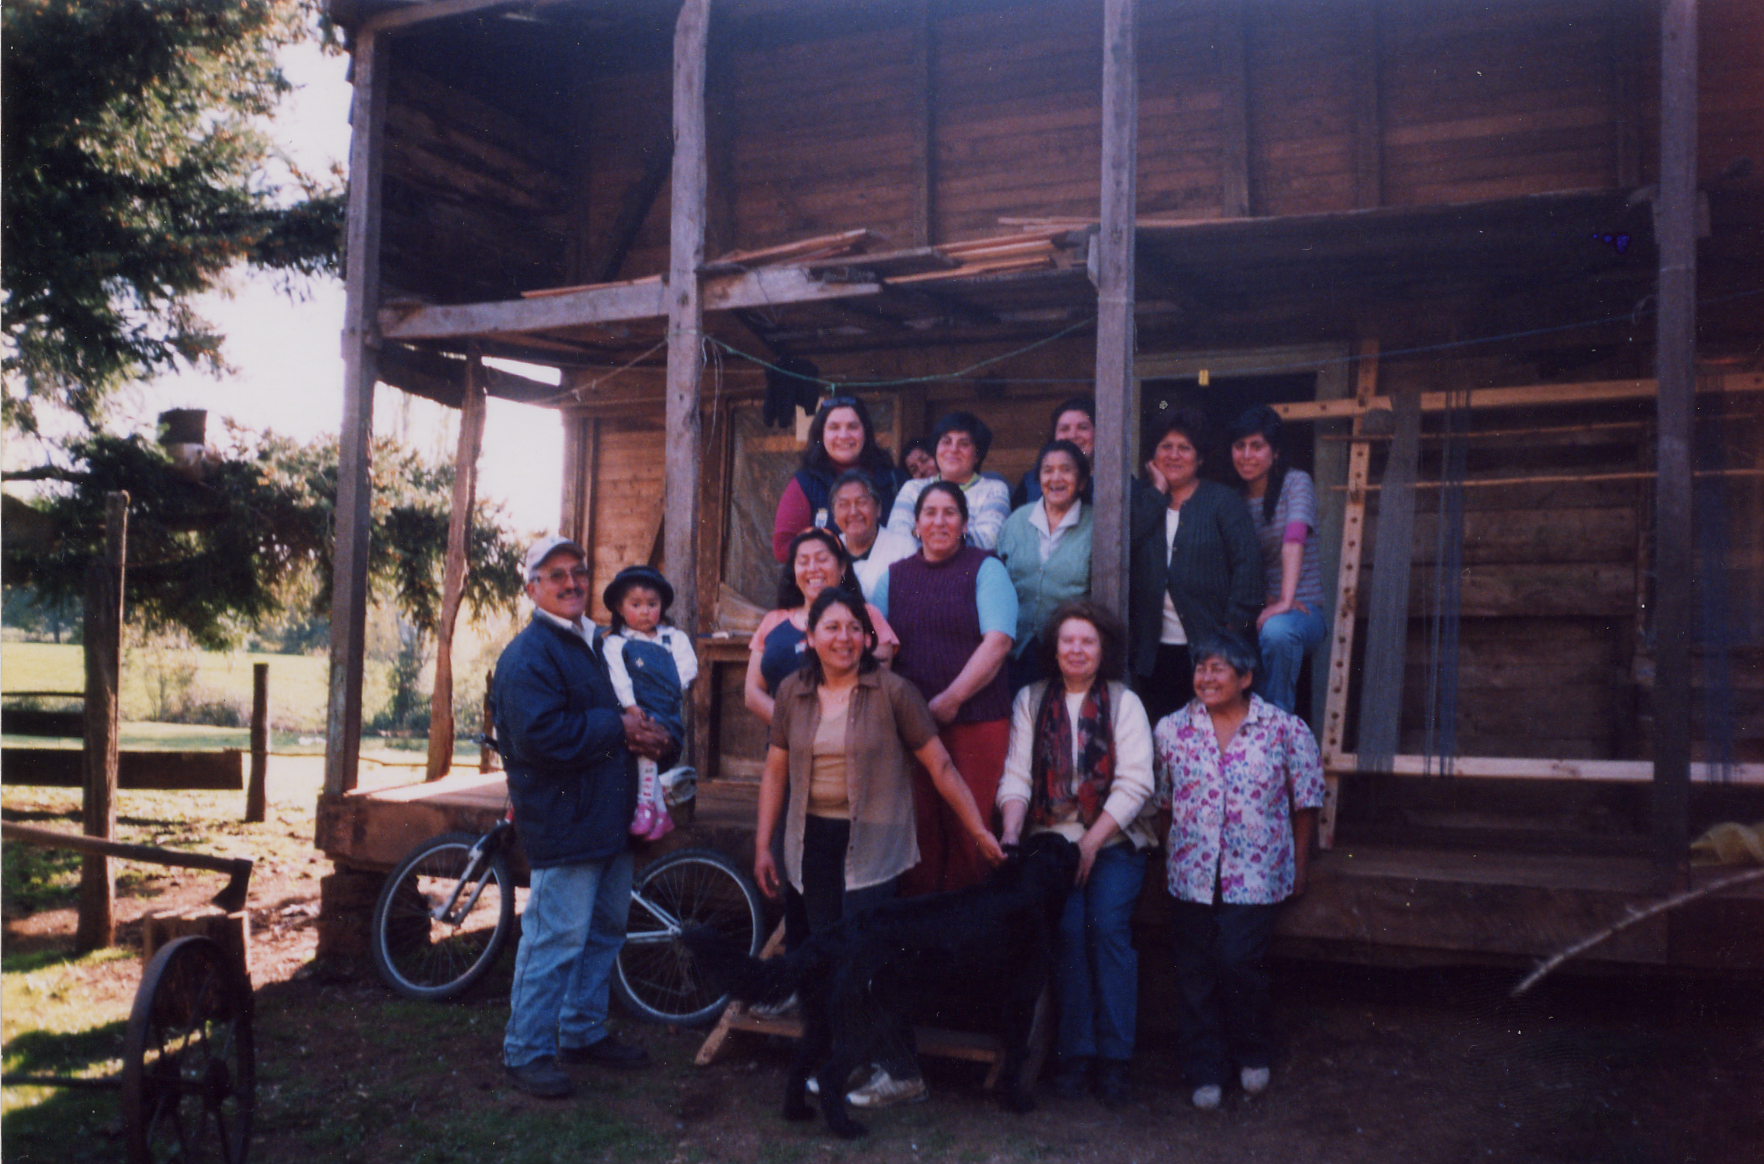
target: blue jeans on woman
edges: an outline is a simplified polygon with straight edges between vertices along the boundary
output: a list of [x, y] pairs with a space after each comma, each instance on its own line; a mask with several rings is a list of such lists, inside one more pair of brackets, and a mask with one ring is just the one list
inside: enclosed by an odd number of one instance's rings
[[1130, 1060], [1134, 1048], [1137, 996], [1137, 955], [1131, 940], [1130, 919], [1144, 880], [1149, 855], [1124, 841], [1099, 850], [1085, 885], [1069, 892], [1058, 928], [1054, 985], [1060, 1009], [1056, 1050], [1062, 1059], [1094, 1057], [1110, 1060]]
[[633, 879], [633, 856], [626, 850], [607, 860], [554, 866], [532, 871], [511, 992], [511, 1015], [505, 1035], [504, 1060], [508, 1067], [518, 1067], [557, 1053], [560, 1047], [585, 1047], [605, 1037], [612, 969], [625, 938]]
[[1259, 630], [1260, 668], [1254, 683], [1255, 692], [1283, 711], [1292, 712], [1296, 701], [1296, 689], [1304, 658], [1323, 642], [1328, 632], [1328, 625], [1320, 612], [1314, 609], [1303, 612], [1293, 610], [1270, 617]]

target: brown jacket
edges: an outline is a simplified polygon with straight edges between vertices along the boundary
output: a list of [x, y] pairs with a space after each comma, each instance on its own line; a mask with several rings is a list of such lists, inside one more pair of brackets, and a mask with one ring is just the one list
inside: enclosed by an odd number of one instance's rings
[[[849, 704], [846, 734], [846, 764], [851, 833], [845, 868], [846, 890], [862, 889], [891, 879], [919, 862], [909, 764], [913, 753], [937, 735], [937, 726], [922, 696], [913, 685], [884, 667], [859, 676]], [[769, 744], [788, 752], [788, 795], [785, 808], [784, 859], [787, 880], [800, 891], [803, 835], [811, 778], [812, 744], [820, 723], [820, 700], [801, 671], [786, 678], [777, 691]]]

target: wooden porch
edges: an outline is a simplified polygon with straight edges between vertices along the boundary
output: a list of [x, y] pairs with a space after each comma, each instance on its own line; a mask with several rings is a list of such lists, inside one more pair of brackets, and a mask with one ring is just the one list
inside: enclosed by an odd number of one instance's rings
[[[1379, 838], [1358, 840], [1350, 822], [1332, 850], [1316, 854], [1308, 893], [1283, 911], [1277, 931], [1276, 953], [1387, 965], [1474, 964], [1510, 965], [1518, 971], [1664, 897], [1644, 839], [1622, 852], [1527, 852], [1513, 838], [1485, 837], [1478, 843], [1420, 845]], [[501, 773], [469, 773], [434, 782], [324, 796], [319, 808], [318, 845], [330, 859], [373, 884], [418, 841], [447, 830], [487, 831], [504, 813], [505, 791]], [[1764, 882], [1709, 896], [1635, 926], [1577, 959], [1576, 968], [1742, 973], [1764, 971]], [[752, 862], [756, 785], [746, 781], [701, 781], [692, 817], [644, 855], [657, 856], [685, 846], [714, 847], [746, 867]], [[1161, 865], [1153, 865], [1134, 921], [1140, 950], [1155, 952], [1164, 946]], [[1153, 955], [1143, 962], [1148, 1000], [1156, 998], [1164, 960]], [[1696, 868], [1689, 878], [1693, 889], [1733, 872], [1730, 868]], [[1755, 789], [1733, 790], [1757, 799]]]

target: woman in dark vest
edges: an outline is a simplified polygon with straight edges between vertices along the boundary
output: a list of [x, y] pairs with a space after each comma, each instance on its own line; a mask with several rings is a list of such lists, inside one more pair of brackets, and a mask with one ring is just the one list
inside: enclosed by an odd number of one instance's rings
[[860, 469], [870, 477], [878, 494], [881, 514], [889, 513], [897, 487], [892, 456], [875, 443], [875, 429], [864, 403], [854, 396], [839, 396], [823, 401], [811, 423], [801, 465], [785, 488], [775, 515], [773, 542], [774, 555], [780, 563], [788, 562], [792, 538], [807, 528], [826, 528], [839, 532], [831, 511], [831, 483], [847, 470]]
[[[979, 805], [993, 805], [1009, 741], [1010, 689], [1004, 672], [1017, 624], [1017, 596], [1004, 565], [989, 553], [965, 543], [968, 510], [962, 488], [941, 480], [928, 485], [917, 499], [914, 524], [921, 552], [891, 565], [872, 598], [895, 627], [901, 644], [893, 667], [920, 690], [940, 728], [939, 735]], [[954, 814], [937, 794], [928, 772], [915, 767], [914, 782], [920, 863], [901, 878], [902, 894], [948, 891], [979, 882], [988, 866]]]

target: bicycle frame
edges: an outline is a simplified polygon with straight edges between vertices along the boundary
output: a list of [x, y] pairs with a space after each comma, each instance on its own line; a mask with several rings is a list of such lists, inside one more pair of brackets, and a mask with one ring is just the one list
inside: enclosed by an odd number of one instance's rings
[[[483, 873], [489, 866], [491, 856], [500, 851], [513, 827], [511, 820], [505, 819], [479, 840], [469, 852], [469, 861], [466, 869], [447, 897], [429, 912], [431, 917], [451, 925], [459, 925], [476, 905], [484, 887]], [[468, 884], [472, 887], [470, 895], [461, 906], [459, 897]]]

